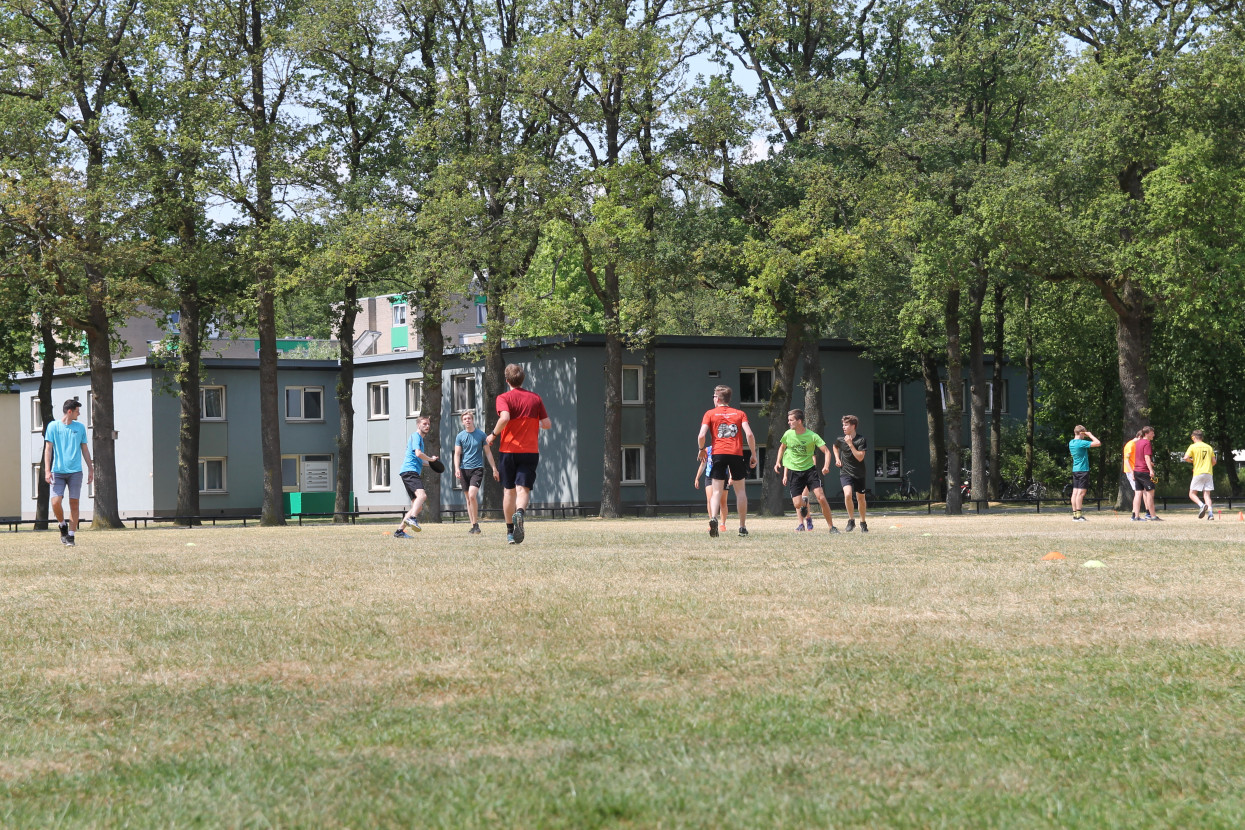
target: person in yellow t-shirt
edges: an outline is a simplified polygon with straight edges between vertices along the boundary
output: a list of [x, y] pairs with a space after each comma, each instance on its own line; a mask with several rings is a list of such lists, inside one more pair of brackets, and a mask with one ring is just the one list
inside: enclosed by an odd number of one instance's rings
[[1123, 472], [1131, 489], [1135, 492], [1136, 488], [1135, 480], [1133, 475], [1135, 458], [1134, 451], [1136, 441], [1142, 437], [1142, 431], [1138, 430], [1134, 437], [1127, 442], [1123, 448]]
[[[1193, 473], [1189, 493], [1190, 500], [1199, 507], [1198, 518], [1206, 517], [1213, 520], [1212, 499], [1211, 494], [1214, 490], [1213, 477], [1213, 468], [1217, 463], [1217, 458], [1212, 447], [1203, 441], [1203, 431], [1196, 430], [1191, 433], [1192, 442], [1183, 457], [1183, 461], [1193, 463]], [[1204, 499], [1199, 499], [1197, 495], [1200, 491]]]

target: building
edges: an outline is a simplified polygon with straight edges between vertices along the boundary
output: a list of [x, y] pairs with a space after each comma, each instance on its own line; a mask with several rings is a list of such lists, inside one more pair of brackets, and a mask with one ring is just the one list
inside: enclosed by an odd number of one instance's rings
[[[394, 294], [360, 299], [360, 313], [356, 316], [353, 334], [356, 357], [408, 353], [422, 349], [419, 338], [418, 310], [413, 308], [405, 294]], [[451, 348], [477, 345], [483, 342], [486, 319], [484, 296], [459, 297], [442, 329], [446, 346]]]

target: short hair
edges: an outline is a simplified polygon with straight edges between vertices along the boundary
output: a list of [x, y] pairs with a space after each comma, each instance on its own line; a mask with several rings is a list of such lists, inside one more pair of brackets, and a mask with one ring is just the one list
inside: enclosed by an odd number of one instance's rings
[[1079, 424], [1074, 427], [1074, 435], [1080, 435], [1086, 433], [1087, 429], [1082, 425]]
[[422, 414], [417, 417], [417, 423], [422, 421], [426, 421], [431, 422], [431, 416], [426, 414]]
[[714, 388], [714, 398], [720, 398], [726, 404], [730, 404], [733, 393], [731, 387], [724, 385], [719, 385]]
[[798, 408], [789, 410], [788, 415], [793, 416], [799, 421], [804, 422], [805, 420], [805, 415], [804, 410]]
[[1156, 432], [1152, 426], [1144, 426], [1141, 430], [1142, 435], [1154, 434]]
[[510, 386], [516, 388], [520, 387], [525, 382], [525, 370], [518, 364], [511, 363], [506, 366], [505, 371], [505, 379]]
[[79, 409], [81, 407], [81, 403], [76, 399], [69, 399], [64, 402], [62, 410], [65, 413], [75, 409]]
[[1135, 434], [1135, 438], [1134, 440], [1142, 438], [1144, 434], [1145, 430], [1143, 429], [1138, 429]]
[[1200, 440], [1204, 438], [1204, 434], [1202, 430], [1198, 429], [1199, 430], [1195, 430], [1191, 433], [1192, 437], [1196, 438]]
[[845, 423], [849, 424], [853, 426], [858, 426], [859, 421], [857, 416], [849, 414], [842, 416], [841, 421]]
[[474, 419], [475, 414], [474, 410], [469, 409], [460, 413], [460, 420], [465, 418], [470, 417]]

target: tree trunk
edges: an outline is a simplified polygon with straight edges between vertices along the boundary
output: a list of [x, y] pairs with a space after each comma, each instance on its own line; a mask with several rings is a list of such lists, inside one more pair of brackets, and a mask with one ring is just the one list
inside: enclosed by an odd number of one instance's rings
[[1026, 395], [1025, 472], [1024, 479], [1026, 484], [1033, 480], [1035, 442], [1036, 434], [1036, 398], [1035, 365], [1031, 313], [1031, 292], [1027, 287], [1024, 299], [1025, 318], [1025, 352], [1024, 356]]
[[[484, 431], [492, 434], [499, 419], [495, 400], [507, 390], [504, 376], [505, 360], [502, 349], [505, 321], [501, 298], [502, 293], [495, 281], [491, 281], [486, 299], [486, 325], [483, 384], [484, 388]], [[484, 498], [481, 516], [491, 507], [501, 513], [502, 507], [502, 485], [486, 472], [483, 489]]]
[[[40, 334], [44, 349], [41, 370], [39, 388], [40, 411], [44, 435], [55, 417], [52, 397], [52, 386], [58, 351], [58, 345], [52, 325], [47, 315], [40, 315]], [[39, 450], [40, 466], [37, 487], [37, 495], [35, 517], [36, 521], [35, 530], [47, 530], [49, 525], [50, 486], [45, 479], [46, 472], [43, 468], [42, 463], [44, 449], [41, 445]]]
[[995, 284], [994, 295], [994, 335], [992, 376], [991, 385], [993, 401], [990, 423], [990, 467], [988, 497], [995, 500], [1001, 499], [1003, 487], [1002, 462], [1002, 415], [1006, 401], [1004, 394], [1003, 373], [1005, 362], [1005, 329], [1004, 284], [1000, 281]]
[[951, 515], [962, 515], [962, 501], [960, 487], [962, 465], [961, 460], [963, 419], [962, 368], [963, 364], [960, 333], [960, 288], [949, 289], [945, 307], [945, 320], [947, 343], [947, 376], [945, 386], [946, 409], [945, 418], [947, 440], [946, 445], [946, 514]]
[[281, 459], [280, 428], [281, 418], [277, 368], [275, 301], [271, 285], [271, 268], [265, 263], [260, 265], [257, 292], [259, 351], [259, 380], [261, 453], [263, 466], [263, 500], [261, 510], [261, 524], [265, 526], [281, 526], [285, 524]]
[[818, 326], [810, 325], [805, 328], [802, 350], [802, 384], [804, 388], [804, 401], [803, 405], [806, 427], [824, 438], [825, 421], [822, 400], [822, 370], [820, 358], [820, 340]]
[[[93, 264], [87, 266], [88, 286], [88, 319], [90, 324], [86, 330], [91, 378], [92, 457], [94, 464], [94, 492], [92, 529], [118, 529], [123, 527], [119, 514], [116, 470], [115, 417], [115, 404], [110, 345], [110, 322], [105, 304], [107, 285], [103, 273]], [[142, 437], [136, 434], [130, 436], [129, 440], [135, 441]]]
[[945, 477], [946, 461], [946, 452], [943, 405], [940, 390], [940, 380], [937, 362], [933, 354], [925, 353], [921, 355], [921, 365], [927, 425], [929, 452], [930, 486], [930, 501], [943, 501], [946, 497]]
[[987, 498], [989, 453], [989, 423], [985, 415], [989, 397], [984, 361], [985, 346], [984, 339], [984, 323], [982, 316], [987, 285], [987, 277], [982, 273], [969, 288], [970, 307], [970, 354], [969, 358], [971, 401], [970, 411], [971, 479], [972, 500], [981, 500]]
[[601, 518], [618, 518], [622, 515], [621, 496], [621, 378], [623, 345], [617, 329], [618, 323], [616, 312], [614, 322], [607, 322], [603, 370], [604, 378], [604, 425], [603, 474], [600, 513]]
[[656, 337], [650, 336], [646, 342], [644, 354], [644, 403], [645, 441], [643, 450], [644, 456], [645, 492], [646, 509], [645, 516], [656, 516], [656, 505], [658, 501], [657, 405], [656, 398], [656, 371], [657, 359]]
[[178, 524], [187, 526], [199, 523], [200, 508], [198, 478], [198, 461], [200, 453], [201, 413], [200, 381], [201, 365], [201, 302], [195, 282], [192, 278], [179, 287], [179, 345], [177, 359], [180, 411], [178, 454], [179, 463], [176, 514]]
[[[790, 408], [797, 364], [801, 353], [804, 330], [803, 321], [793, 314], [789, 314], [783, 343], [778, 357], [774, 365], [774, 383], [768, 403], [761, 413], [767, 416], [768, 423], [765, 446], [770, 454], [776, 451], [783, 435], [788, 428], [787, 413]], [[773, 463], [775, 459], [772, 455], [764, 462], [758, 457], [758, 464], [762, 474], [762, 496], [759, 515], [782, 516], [790, 502], [786, 490], [781, 483], [781, 476], [774, 471]]]
[[[1117, 314], [1118, 371], [1123, 400], [1123, 435], [1132, 437], [1141, 427], [1149, 424], [1149, 356], [1153, 332], [1154, 312], [1148, 297], [1130, 281], [1123, 283], [1122, 290], [1111, 291], [1108, 300]], [[1132, 492], [1122, 479], [1116, 501], [1116, 510], [1131, 510]], [[1112, 290], [1105, 287], [1104, 293]]]
[[[354, 510], [351, 495], [353, 488], [353, 447], [354, 411], [353, 402], [354, 363], [355, 356], [353, 335], [356, 319], [359, 311], [357, 282], [352, 278], [348, 278], [344, 287], [340, 322], [338, 328], [339, 350], [339, 371], [336, 389], [339, 414], [339, 425], [337, 467], [335, 486], [334, 523], [345, 523], [350, 520], [348, 514]], [[405, 408], [405, 389], [390, 390], [390, 406], [392, 411], [395, 399], [403, 401], [399, 405]]]
[[[441, 441], [440, 437], [443, 408], [442, 398], [445, 341], [440, 316], [426, 312], [421, 317], [421, 339], [423, 350], [422, 413], [430, 418], [430, 431], [425, 440], [426, 454], [441, 457]], [[427, 495], [423, 521], [439, 524], [442, 520], [441, 477], [424, 465], [429, 474], [422, 476]], [[447, 474], [452, 475], [452, 457], [447, 467]]]

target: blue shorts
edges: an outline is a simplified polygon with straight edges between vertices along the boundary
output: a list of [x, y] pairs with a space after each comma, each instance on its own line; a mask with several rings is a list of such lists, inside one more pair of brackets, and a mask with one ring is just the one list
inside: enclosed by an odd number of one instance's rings
[[513, 489], [517, 486], [532, 489], [534, 485], [539, 458], [539, 453], [503, 453], [501, 455], [500, 470], [502, 487], [507, 490]]
[[83, 476], [82, 471], [72, 473], [53, 473], [52, 494], [56, 497], [63, 497], [67, 487], [70, 500], [79, 500]]

